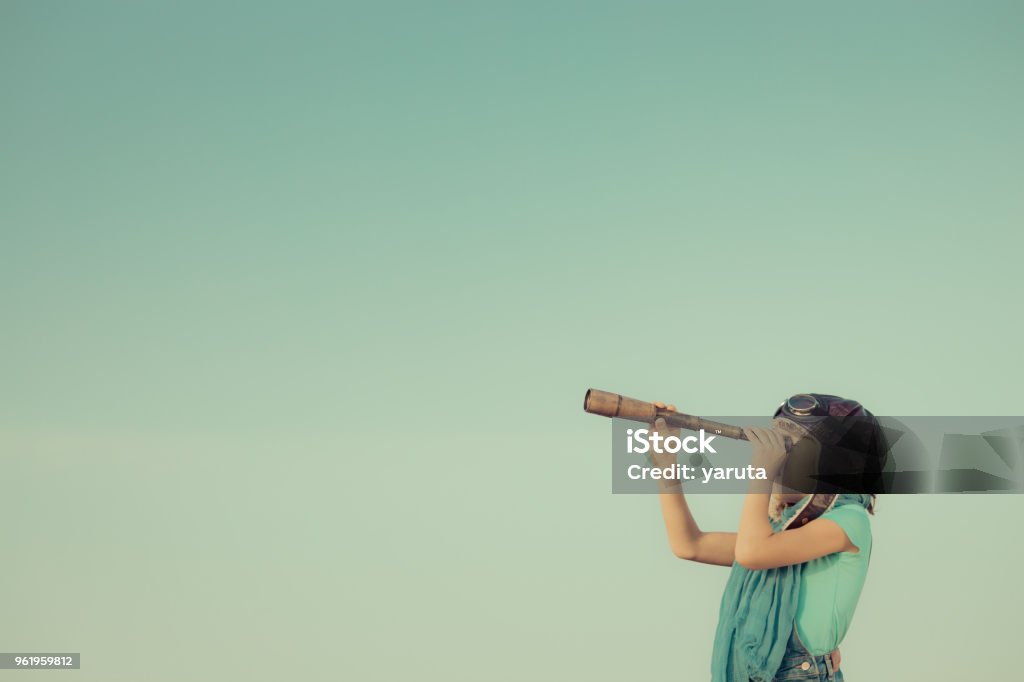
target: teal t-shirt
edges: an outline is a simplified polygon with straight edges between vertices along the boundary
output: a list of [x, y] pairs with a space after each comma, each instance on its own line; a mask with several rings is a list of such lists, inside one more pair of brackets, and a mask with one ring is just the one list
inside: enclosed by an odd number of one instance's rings
[[851, 542], [859, 548], [860, 552], [839, 552], [807, 562], [802, 572], [796, 621], [797, 632], [801, 641], [812, 655], [822, 655], [835, 649], [843, 639], [849, 627], [866, 578], [872, 543], [869, 517], [865, 508], [858, 504], [844, 504], [827, 512], [819, 518], [832, 520], [842, 528]]

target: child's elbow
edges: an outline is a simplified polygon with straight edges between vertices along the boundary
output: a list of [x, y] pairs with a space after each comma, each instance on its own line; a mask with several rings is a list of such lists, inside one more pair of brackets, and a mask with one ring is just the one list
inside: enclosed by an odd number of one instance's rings
[[738, 564], [750, 570], [759, 570], [768, 568], [760, 554], [750, 548], [737, 546], [735, 552], [735, 559]]
[[696, 549], [690, 546], [673, 546], [671, 549], [674, 556], [679, 559], [691, 561], [696, 560], [697, 554]]

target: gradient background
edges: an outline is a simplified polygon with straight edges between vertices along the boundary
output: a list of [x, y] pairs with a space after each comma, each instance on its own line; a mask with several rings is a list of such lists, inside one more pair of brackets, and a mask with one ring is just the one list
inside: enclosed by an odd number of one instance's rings
[[[83, 670], [33, 674], [87, 680], [705, 680], [725, 569], [680, 563], [668, 553], [655, 497], [610, 495], [609, 423], [579, 409], [590, 385], [709, 414], [767, 414], [792, 392], [814, 390], [855, 396], [879, 414], [1024, 414], [1020, 374], [1024, 6], [1011, 2], [734, 3], [727, 7], [663, 2], [450, 3], [0, 2], [0, 241], [2, 520], [0, 650], [82, 652]], [[1017, 675], [1021, 594], [1020, 496], [917, 496], [880, 501], [873, 566], [843, 654], [848, 680], [963, 680]], [[706, 529], [735, 529], [739, 497], [693, 497], [695, 513]]]

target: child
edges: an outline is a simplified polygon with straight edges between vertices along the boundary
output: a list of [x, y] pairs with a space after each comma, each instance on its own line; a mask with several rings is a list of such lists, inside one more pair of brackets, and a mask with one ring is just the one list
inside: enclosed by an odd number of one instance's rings
[[[661, 507], [670, 546], [676, 556], [688, 560], [733, 567], [722, 600], [712, 662], [712, 682], [781, 682], [791, 680], [841, 681], [838, 646], [849, 627], [866, 575], [871, 549], [869, 514], [873, 512], [887, 446], [877, 420], [857, 402], [823, 394], [802, 394], [792, 397], [776, 411], [772, 429], [750, 427], [744, 430], [753, 447], [752, 466], [765, 468], [773, 488], [752, 486], [745, 500], [738, 533], [702, 531], [693, 519], [678, 481], [659, 480]], [[665, 436], [677, 434], [659, 418], [653, 427]], [[653, 454], [657, 466], [673, 465], [674, 456]]]

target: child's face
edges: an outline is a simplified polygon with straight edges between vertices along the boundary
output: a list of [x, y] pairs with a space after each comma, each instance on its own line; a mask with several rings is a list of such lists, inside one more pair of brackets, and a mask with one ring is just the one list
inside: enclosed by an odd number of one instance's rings
[[782, 468], [781, 475], [774, 483], [773, 492], [783, 503], [790, 504], [798, 501], [814, 490], [816, 481], [814, 477], [818, 471], [818, 458], [820, 454], [820, 443], [803, 427], [788, 419], [780, 417], [773, 420], [773, 427], [791, 439], [793, 445]]

